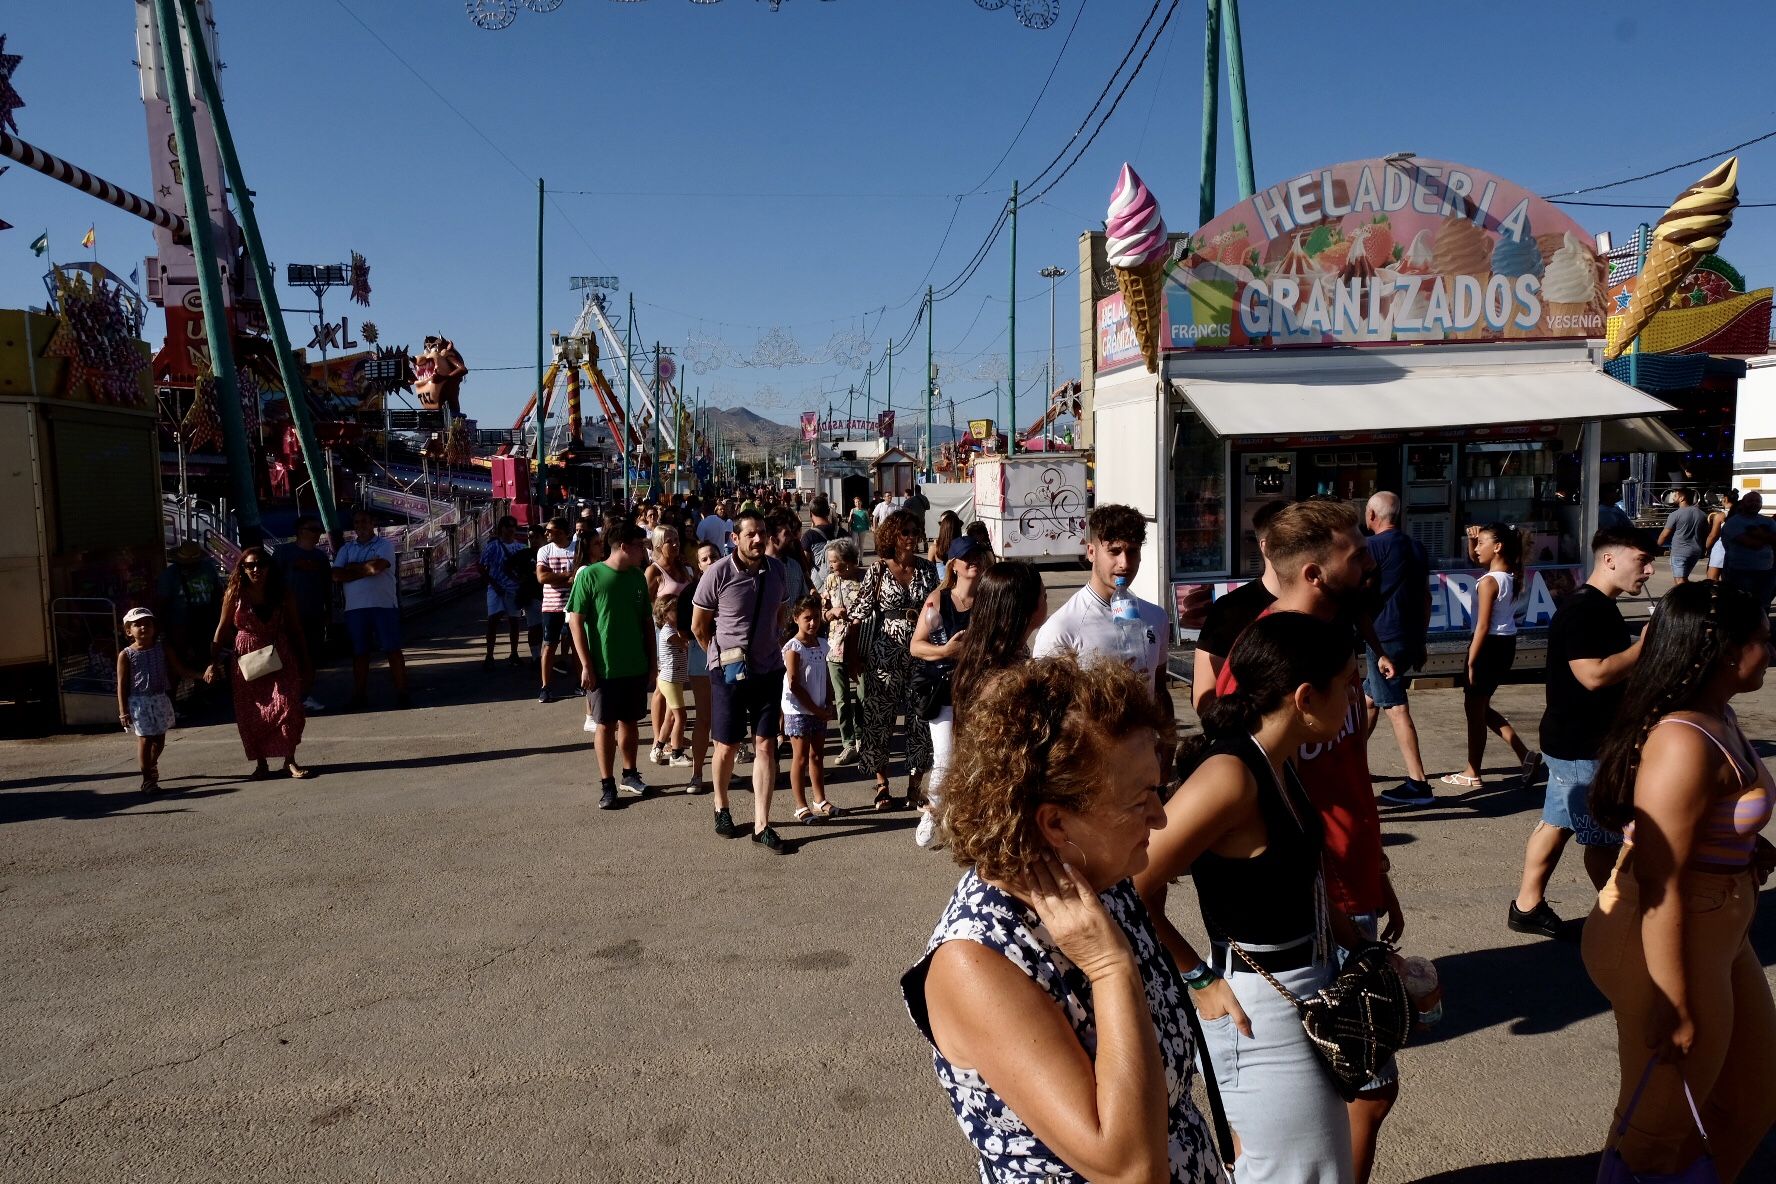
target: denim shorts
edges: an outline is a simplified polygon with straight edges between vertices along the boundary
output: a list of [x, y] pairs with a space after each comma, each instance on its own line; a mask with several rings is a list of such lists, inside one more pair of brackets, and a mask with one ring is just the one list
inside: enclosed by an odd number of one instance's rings
[[1588, 803], [1588, 794], [1597, 772], [1598, 762], [1594, 760], [1565, 760], [1544, 754], [1543, 761], [1548, 773], [1542, 821], [1548, 825], [1573, 832], [1579, 843], [1586, 846], [1617, 846], [1623, 842], [1623, 836], [1602, 826], [1591, 815]]
[[1365, 678], [1365, 690], [1369, 698], [1378, 708], [1385, 709], [1407, 705], [1407, 676], [1403, 670], [1398, 670], [1394, 678], [1384, 678], [1378, 669], [1376, 655], [1370, 654], [1367, 659]]
[[785, 735], [794, 738], [803, 738], [813, 741], [818, 745], [823, 744], [827, 729], [827, 722], [819, 717], [805, 714], [789, 713], [783, 717]]
[[[561, 641], [565, 628], [566, 611], [542, 612], [542, 623], [544, 640], [545, 644], [552, 647], [557, 645]], [[568, 643], [571, 647], [571, 638]]]
[[[374, 651], [397, 652], [401, 649], [399, 609], [394, 607], [374, 607], [349, 610], [344, 614], [344, 622], [352, 643], [354, 656], [366, 656]], [[374, 634], [374, 647], [371, 641]]]

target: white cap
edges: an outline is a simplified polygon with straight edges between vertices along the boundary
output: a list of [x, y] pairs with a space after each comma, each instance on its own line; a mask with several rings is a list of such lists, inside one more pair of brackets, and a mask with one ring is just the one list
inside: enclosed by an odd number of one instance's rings
[[154, 614], [151, 609], [144, 606], [138, 606], [128, 610], [123, 619], [123, 623], [127, 625], [139, 620], [154, 620]]

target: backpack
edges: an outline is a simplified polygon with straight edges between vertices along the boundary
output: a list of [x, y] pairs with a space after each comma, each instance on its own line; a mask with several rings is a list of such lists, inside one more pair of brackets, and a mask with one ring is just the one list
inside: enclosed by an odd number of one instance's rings
[[820, 542], [806, 547], [813, 570], [811, 589], [818, 590], [823, 587], [830, 572], [826, 559], [827, 548], [833, 536], [831, 529], [811, 525], [810, 530], [820, 536]]

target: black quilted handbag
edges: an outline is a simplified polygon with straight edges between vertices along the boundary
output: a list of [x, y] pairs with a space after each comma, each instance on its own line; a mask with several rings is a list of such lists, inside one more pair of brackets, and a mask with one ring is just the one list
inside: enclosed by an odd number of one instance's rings
[[1306, 1035], [1322, 1059], [1340, 1096], [1350, 1102], [1393, 1054], [1406, 1045], [1414, 1020], [1414, 1011], [1403, 980], [1391, 963], [1391, 949], [1383, 943], [1369, 943], [1351, 952], [1330, 984], [1307, 999], [1298, 998], [1235, 944], [1231, 946], [1244, 962], [1297, 1008]]

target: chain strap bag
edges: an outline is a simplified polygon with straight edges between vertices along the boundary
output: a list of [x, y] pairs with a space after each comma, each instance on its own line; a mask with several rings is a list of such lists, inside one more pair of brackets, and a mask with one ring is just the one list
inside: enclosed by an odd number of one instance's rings
[[[1325, 1065], [1336, 1090], [1345, 1101], [1353, 1100], [1364, 1086], [1396, 1052], [1407, 1044], [1416, 1015], [1403, 979], [1392, 965], [1392, 948], [1380, 942], [1366, 943], [1351, 951], [1331, 983], [1307, 999], [1299, 998], [1256, 962], [1236, 943], [1228, 942], [1234, 953], [1297, 1009], [1305, 1033]], [[1316, 889], [1320, 931], [1315, 945], [1330, 949], [1322, 869]], [[1299, 825], [1301, 820], [1297, 808], [1280, 782], [1276, 790]]]

